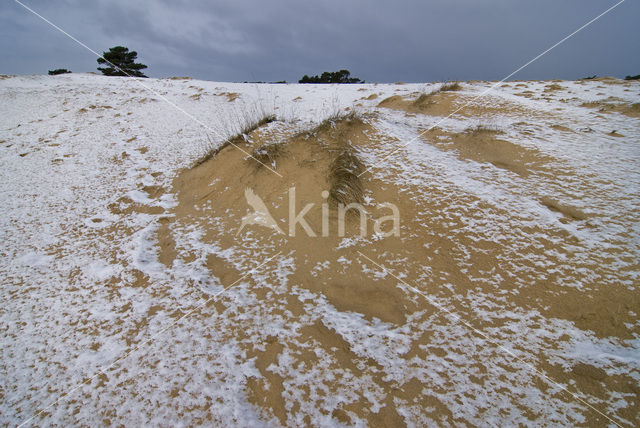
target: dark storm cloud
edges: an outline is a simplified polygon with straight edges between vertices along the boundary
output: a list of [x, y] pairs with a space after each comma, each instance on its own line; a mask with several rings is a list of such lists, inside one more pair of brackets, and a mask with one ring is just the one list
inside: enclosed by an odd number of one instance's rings
[[[601, 0], [545, 0], [535, 1], [496, 0], [478, 1], [468, 0], [400, 1], [388, 2], [333, 0], [314, 2], [286, 0], [264, 1], [163, 1], [133, 2], [129, 0], [67, 1], [31, 1], [24, 2], [99, 53], [119, 43], [139, 52], [139, 61], [149, 64], [148, 75], [155, 77], [183, 75], [212, 80], [281, 80], [296, 81], [301, 75], [346, 68], [367, 81], [414, 81], [488, 79], [499, 80], [615, 3]], [[640, 2], [628, 0], [616, 9], [514, 77], [524, 79], [577, 78], [595, 74], [621, 76], [640, 73], [640, 30], [635, 22], [640, 13]], [[77, 72], [96, 70], [95, 56], [12, 1], [4, 1], [0, 7], [0, 74], [41, 74], [52, 68], [69, 68]]]

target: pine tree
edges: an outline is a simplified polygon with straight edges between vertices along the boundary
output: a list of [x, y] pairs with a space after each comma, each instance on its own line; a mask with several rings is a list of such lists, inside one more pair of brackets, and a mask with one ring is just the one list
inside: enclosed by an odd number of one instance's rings
[[105, 76], [122, 76], [147, 77], [139, 70], [147, 68], [146, 65], [139, 63], [135, 63], [137, 56], [137, 52], [133, 51], [129, 52], [128, 48], [121, 46], [116, 46], [109, 49], [109, 51], [103, 53], [103, 57], [97, 59], [98, 64], [107, 64], [105, 68], [99, 67], [98, 68]]

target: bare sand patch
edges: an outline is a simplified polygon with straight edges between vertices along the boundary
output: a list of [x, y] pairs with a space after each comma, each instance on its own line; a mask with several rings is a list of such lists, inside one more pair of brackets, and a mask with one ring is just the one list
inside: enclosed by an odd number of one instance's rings
[[473, 160], [482, 163], [489, 163], [499, 168], [511, 171], [525, 178], [532, 171], [548, 171], [547, 163], [552, 159], [533, 149], [526, 148], [503, 139], [498, 138], [500, 131], [482, 128], [475, 128], [469, 129], [462, 133], [448, 133], [436, 127], [422, 134], [422, 139], [442, 149], [455, 151], [461, 159]]
[[596, 109], [602, 113], [607, 113], [616, 112], [631, 117], [640, 117], [640, 103], [628, 104], [617, 102], [614, 100], [607, 99], [607, 100], [594, 101], [581, 104], [581, 107]]
[[445, 116], [451, 113], [455, 110], [454, 100], [457, 99], [455, 95], [439, 93], [435, 94], [425, 94], [419, 95], [415, 100], [408, 100], [399, 95], [389, 97], [381, 101], [377, 106], [397, 110], [402, 110], [411, 113], [427, 114], [437, 116]]
[[[478, 221], [488, 212], [508, 218], [510, 214], [468, 194], [453, 195], [440, 189], [430, 189], [426, 198], [423, 187], [403, 187], [366, 175], [361, 178], [363, 192], [371, 202], [366, 209], [376, 215], [376, 201], [393, 201], [403, 213], [403, 238], [390, 238], [366, 244], [367, 254], [401, 260], [408, 274], [405, 280], [433, 296], [466, 296], [479, 290], [488, 293], [508, 293], [513, 305], [538, 311], [546, 316], [568, 320], [601, 336], [629, 337], [629, 309], [640, 303], [632, 292], [611, 293], [589, 282], [589, 293], [562, 285], [561, 274], [547, 269], [553, 265], [558, 272], [566, 269], [567, 251], [562, 243], [580, 244], [565, 231], [532, 226], [508, 235], [498, 243], [464, 228], [455, 219], [470, 216]], [[323, 226], [320, 205], [326, 201], [331, 212], [329, 228], [336, 228], [336, 207], [320, 195], [331, 187], [331, 166], [347, 146], [355, 153], [375, 147], [383, 136], [366, 120], [353, 116], [326, 122], [311, 130], [285, 137], [265, 125], [254, 130], [237, 143], [245, 152], [256, 154], [284, 177], [280, 178], [229, 144], [196, 166], [181, 172], [173, 182], [179, 205], [163, 218], [159, 230], [160, 260], [169, 267], [177, 258], [187, 263], [191, 257], [189, 248], [177, 248], [172, 229], [187, 225], [200, 225], [204, 242], [215, 242], [223, 250], [238, 247], [237, 234], [243, 217], [250, 210], [244, 197], [247, 187], [261, 197], [286, 235], [288, 189], [295, 186], [297, 211], [308, 202], [316, 205], [306, 216], [310, 228], [319, 236]], [[344, 240], [336, 235], [310, 237], [299, 227], [295, 237], [283, 235], [259, 226], [250, 226], [239, 233], [249, 234], [257, 248], [275, 246], [295, 258], [295, 269], [288, 283], [319, 294], [338, 311], [360, 314], [364, 319], [402, 326], [421, 309], [429, 305], [398, 285], [392, 278], [376, 278], [364, 272], [359, 264], [340, 261], [357, 259], [357, 246], [342, 246]], [[371, 413], [366, 402], [351, 402], [334, 411], [334, 417], [348, 424], [350, 411], [374, 424], [401, 423], [393, 402], [395, 397], [431, 406], [438, 417], [450, 417], [450, 410], [435, 397], [423, 394], [420, 383], [410, 377], [402, 384], [389, 383], [377, 363], [358, 354], [340, 334], [318, 321], [298, 328], [294, 339], [270, 337], [265, 344], [245, 344], [247, 355], [254, 360], [262, 377], [248, 377], [246, 388], [248, 400], [282, 423], [287, 421], [286, 385], [291, 379], [269, 370], [283, 352], [306, 366], [319, 365], [319, 353], [330, 354], [336, 367], [357, 378], [367, 374], [387, 394], [383, 409]], [[455, 135], [435, 128], [424, 135], [424, 140], [443, 150], [455, 151], [461, 159], [492, 164], [525, 178], [534, 173], [551, 173], [546, 155], [503, 139], [496, 130], [472, 129]], [[284, 290], [260, 286], [254, 292], [264, 306], [301, 316], [306, 311], [302, 303]], [[536, 368], [553, 374], [555, 379], [575, 380], [587, 388], [594, 377], [601, 378], [601, 373], [582, 366], [567, 374], [562, 368], [540, 360]], [[215, 253], [206, 258], [206, 268], [225, 285], [234, 282], [241, 274], [231, 261]], [[542, 198], [540, 203], [571, 221], [584, 221], [589, 217], [577, 208], [549, 198]], [[416, 339], [405, 358], [425, 358], [439, 350], [431, 347], [428, 334]], [[481, 330], [484, 323], [470, 315], [464, 299], [457, 299], [451, 308]], [[505, 279], [499, 286], [472, 280], [488, 273]], [[347, 236], [354, 237], [361, 226], [358, 215], [348, 219]], [[628, 379], [605, 378], [611, 390], [625, 390]], [[584, 265], [577, 263], [571, 268], [598, 270], [598, 261]], [[523, 248], [521, 242], [533, 236], [546, 237]], [[513, 265], [522, 270], [518, 281], [510, 281]], [[462, 270], [458, 260], [465, 253], [471, 262]], [[224, 301], [214, 303], [219, 312], [227, 310]], [[536, 257], [545, 257], [548, 263], [544, 267], [535, 262]], [[398, 97], [387, 102], [403, 105], [408, 102]], [[314, 352], [296, 343], [312, 343]], [[597, 396], [605, 395], [607, 390], [592, 389]], [[371, 218], [366, 218], [369, 231], [373, 226]], [[232, 333], [242, 338], [241, 327]], [[429, 268], [430, 275], [424, 276], [423, 268]], [[442, 287], [443, 280], [451, 287]]]
[[553, 124], [555, 125], [551, 125], [551, 128], [557, 130], [565, 132], [569, 132], [573, 133], [574, 131], [571, 129], [565, 126], [557, 124]]
[[[350, 144], [357, 147], [359, 142], [368, 139], [364, 131], [372, 128], [357, 117], [334, 122], [327, 122], [313, 130], [293, 136], [285, 141], [269, 142], [269, 136], [258, 129], [250, 135], [251, 142], [237, 142], [246, 152], [255, 154], [258, 159], [275, 167], [286, 179], [280, 179], [259, 163], [233, 147], [226, 147], [207, 160], [193, 168], [183, 171], [174, 182], [179, 204], [175, 211], [178, 222], [189, 217], [201, 218], [202, 214], [199, 205], [215, 201], [212, 215], [221, 210], [232, 225], [236, 221], [236, 229], [240, 227], [242, 216], [246, 213], [245, 189], [250, 188], [273, 210], [275, 219], [286, 218], [288, 213], [284, 210], [288, 188], [295, 186], [296, 203], [300, 206], [314, 201], [318, 209], [305, 216], [314, 234], [320, 235], [322, 230], [322, 213], [319, 205], [326, 202], [331, 208], [331, 227], [336, 231], [337, 213], [331, 196], [322, 198], [323, 191], [339, 193], [344, 190], [344, 177], [340, 176], [337, 184], [332, 181], [332, 166]], [[379, 284], [354, 273], [354, 277], [339, 275], [340, 280], [327, 278], [319, 282], [309, 273], [318, 263], [329, 262], [338, 264], [336, 249], [342, 239], [334, 235], [326, 237], [310, 237], [300, 229], [295, 238], [287, 238], [284, 248], [303, 254], [304, 266], [299, 268], [295, 278], [300, 285], [325, 294], [328, 300], [339, 309], [359, 312], [369, 319], [378, 318], [384, 321], [401, 323], [404, 318], [403, 296], [397, 289]], [[254, 227], [251, 232], [268, 241], [279, 238], [266, 229]], [[350, 216], [346, 226], [347, 231], [360, 232], [360, 219], [356, 216]], [[223, 269], [218, 265], [212, 266], [218, 268], [211, 272], [216, 275]], [[228, 244], [232, 245], [236, 235], [230, 234]], [[372, 219], [367, 219], [369, 231], [373, 226]]]
[[520, 117], [525, 114], [540, 118], [550, 118], [554, 115], [548, 112], [528, 110], [523, 105], [503, 100], [493, 99], [489, 102], [479, 99], [471, 95], [466, 95], [451, 91], [437, 91], [430, 93], [423, 93], [412, 99], [396, 95], [387, 98], [378, 103], [378, 107], [404, 111], [410, 114], [423, 114], [435, 116], [447, 116], [451, 115], [470, 118], [475, 117], [486, 117], [498, 115]]

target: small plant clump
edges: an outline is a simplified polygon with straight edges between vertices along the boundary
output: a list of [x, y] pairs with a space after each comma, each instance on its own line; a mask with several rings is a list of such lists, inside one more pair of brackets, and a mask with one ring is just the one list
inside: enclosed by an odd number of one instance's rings
[[283, 143], [268, 143], [254, 149], [251, 154], [252, 158], [257, 161], [257, 166], [259, 167], [264, 165], [269, 164], [273, 165], [276, 159], [281, 156], [285, 153], [285, 151]]
[[435, 95], [442, 92], [449, 92], [461, 90], [462, 86], [457, 82], [449, 82], [443, 84], [437, 89], [427, 93], [422, 93], [417, 99], [412, 102], [412, 106], [416, 108], [424, 108], [429, 106], [435, 104], [435, 101], [431, 98]]
[[439, 91], [433, 91], [435, 92], [427, 93], [422, 93], [417, 99], [412, 102], [412, 106], [420, 108], [422, 107], [426, 107], [430, 105], [435, 104], [435, 102], [432, 98], [432, 95]]
[[474, 127], [466, 128], [465, 133], [476, 135], [486, 133], [490, 133], [494, 134], [503, 132], [500, 129], [495, 126], [479, 124]]
[[462, 86], [457, 82], [447, 82], [442, 85], [438, 90], [438, 92], [458, 91], [462, 89]]
[[359, 176], [364, 170], [364, 166], [357, 154], [355, 148], [351, 145], [347, 143], [340, 151], [338, 155], [329, 166], [329, 186], [330, 184], [329, 196], [332, 201], [337, 204], [347, 205], [351, 203], [363, 203], [364, 189]]

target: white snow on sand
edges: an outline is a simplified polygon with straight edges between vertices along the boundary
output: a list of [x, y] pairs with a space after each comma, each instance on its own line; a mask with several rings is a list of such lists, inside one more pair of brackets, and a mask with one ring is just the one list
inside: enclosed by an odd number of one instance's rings
[[[87, 74], [10, 77], [0, 81], [0, 240], [2, 248], [0, 303], [0, 424], [16, 425], [29, 420], [32, 425], [121, 424], [128, 426], [213, 424], [247, 426], [279, 425], [246, 400], [246, 377], [261, 375], [241, 347], [244, 339], [260, 344], [270, 335], [296, 342], [300, 327], [317, 321], [341, 335], [357, 356], [374, 360], [389, 383], [415, 377], [457, 417], [476, 425], [578, 424], [588, 410], [583, 403], [561, 397], [559, 387], [547, 382], [545, 391], [538, 387], [539, 376], [526, 365], [540, 357], [569, 368], [571, 362], [582, 361], [604, 369], [608, 375], [625, 374], [640, 382], [640, 340], [600, 339], [564, 320], [548, 319], [533, 310], [497, 311], [501, 295], [491, 299], [480, 292], [462, 296], [478, 319], [502, 321], [484, 332], [522, 358], [517, 360], [424, 301], [424, 310], [409, 317], [406, 325], [399, 327], [336, 310], [326, 299], [287, 281], [295, 267], [293, 254], [280, 254], [273, 263], [260, 264], [279, 249], [253, 247], [250, 239], [229, 251], [203, 239], [198, 228], [176, 230], [177, 239], [193, 250], [193, 261], [167, 267], [158, 260], [156, 235], [160, 220], [176, 203], [172, 195], [153, 197], [154, 185], [169, 190], [176, 173], [237, 130], [243, 116], [268, 112], [302, 129], [348, 107], [366, 112], [390, 95], [414, 96], [431, 85], [254, 85], [189, 80], [108, 78]], [[401, 185], [454, 190], [515, 214], [505, 219], [468, 217], [457, 233], [470, 231], [496, 242], [533, 223], [574, 236], [583, 244], [572, 253], [578, 262], [611, 245], [620, 250], [611, 260], [611, 274], [597, 280], [637, 289], [640, 278], [640, 121], [613, 112], [604, 117], [580, 104], [612, 97], [628, 103], [640, 103], [640, 86], [606, 85], [596, 82], [559, 82], [563, 89], [550, 93], [548, 99], [522, 97], [514, 84], [499, 88], [476, 102], [510, 101], [553, 119], [497, 115], [473, 122], [455, 115], [439, 124], [440, 129], [459, 132], [477, 123], [499, 126], [510, 137], [583, 171], [579, 178], [559, 183], [541, 176], [536, 186], [503, 170], [465, 161], [421, 141], [418, 134], [442, 118], [379, 109], [375, 128], [390, 138], [363, 156], [368, 165], [376, 165], [375, 176]], [[366, 398], [373, 413], [380, 410], [386, 393], [369, 377], [349, 378], [332, 355], [319, 355], [313, 367], [296, 364], [286, 348], [268, 371], [290, 378], [285, 393], [291, 424], [338, 425], [331, 415], [337, 404]], [[249, 275], [224, 294], [229, 307], [221, 315], [200, 305], [227, 286], [205, 269], [203, 260], [212, 253]], [[271, 290], [286, 289], [306, 307], [302, 318], [261, 305], [252, 288], [253, 282]], [[541, 196], [557, 197], [594, 214], [590, 226], [562, 222], [560, 216], [538, 203]], [[414, 426], [437, 423], [417, 403], [395, 403], [407, 423]], [[431, 339], [424, 349], [446, 350], [446, 357], [404, 359], [413, 341], [427, 333]], [[469, 357], [492, 362], [487, 384], [473, 383], [479, 369]], [[610, 403], [594, 403], [606, 413], [625, 406], [634, 394], [612, 396]], [[578, 287], [589, 272], [573, 272], [568, 268], [558, 274], [569, 286]], [[364, 260], [341, 258], [341, 263], [364, 263], [372, 276], [399, 283]], [[462, 84], [464, 95], [480, 95], [491, 83]], [[402, 278], [402, 260], [381, 260]], [[582, 180], [586, 177], [605, 183], [596, 194]], [[541, 94], [547, 82], [527, 82], [528, 90]], [[366, 247], [366, 243], [346, 238], [340, 247]], [[522, 233], [523, 245], [536, 245], [538, 237]], [[456, 299], [436, 296], [440, 305], [452, 308]], [[532, 136], [523, 136], [518, 127], [532, 127]], [[296, 345], [314, 351], [314, 344], [301, 342]], [[502, 281], [488, 273], [482, 281]], [[85, 384], [80, 384], [105, 368], [105, 372]], [[522, 408], [539, 417], [534, 423]], [[237, 93], [239, 98], [230, 103], [228, 93]], [[355, 426], [366, 422], [352, 414]], [[608, 136], [613, 129], [625, 138]], [[433, 280], [425, 269], [425, 284]], [[550, 127], [559, 124], [574, 132]]]

